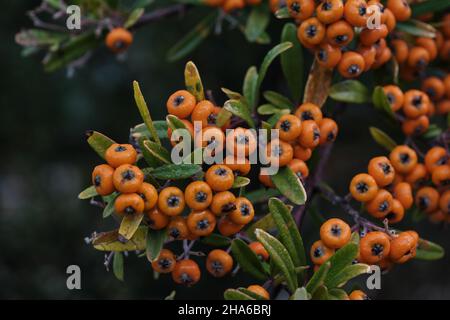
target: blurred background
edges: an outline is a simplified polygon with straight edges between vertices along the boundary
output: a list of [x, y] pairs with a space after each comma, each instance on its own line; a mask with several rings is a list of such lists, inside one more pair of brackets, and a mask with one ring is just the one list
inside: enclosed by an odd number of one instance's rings
[[[165, 61], [166, 52], [200, 17], [195, 14], [189, 14], [181, 20], [173, 18], [147, 26], [139, 31], [125, 61], [120, 62], [103, 47], [86, 66], [69, 79], [64, 71], [51, 74], [45, 74], [37, 57], [24, 59], [20, 56], [21, 48], [13, 42], [15, 33], [32, 24], [24, 13], [37, 5], [39, 1], [5, 1], [0, 12], [1, 30], [0, 61], [2, 73], [0, 80], [0, 111], [2, 151], [0, 161], [0, 298], [7, 299], [161, 299], [168, 295], [174, 287], [171, 277], [163, 276], [154, 281], [152, 269], [145, 258], [138, 258], [132, 253], [126, 260], [124, 283], [119, 281], [103, 267], [103, 254], [86, 245], [83, 239], [94, 231], [106, 231], [114, 228], [111, 221], [101, 219], [101, 210], [77, 199], [78, 193], [90, 184], [91, 169], [101, 161], [85, 142], [84, 132], [89, 129], [99, 130], [117, 141], [127, 141], [130, 127], [141, 122], [132, 95], [132, 80], [138, 80], [155, 119], [162, 119], [165, 112], [165, 101], [172, 92], [184, 86], [183, 71], [186, 60], [170, 64]], [[326, 172], [326, 181], [342, 194], [346, 193], [348, 184], [353, 175], [364, 169], [371, 157], [385, 152], [370, 139], [368, 126], [375, 125], [383, 128], [401, 141], [398, 130], [385, 124], [382, 117], [368, 106], [349, 106], [339, 121], [341, 131]], [[205, 86], [214, 91], [219, 104], [226, 99], [220, 92], [220, 86], [239, 91], [247, 68], [253, 64], [259, 64], [264, 54], [271, 46], [249, 45], [239, 31], [231, 31], [211, 38], [190, 56], [200, 70]], [[443, 259], [432, 262], [416, 261], [397, 267], [382, 279], [382, 291], [368, 291], [370, 297], [380, 299], [450, 299], [449, 255]], [[250, 285], [253, 281], [242, 274], [233, 278], [213, 279], [205, 274], [199, 284], [191, 289], [176, 287], [176, 298], [220, 299], [225, 288]], [[442, 245], [450, 252], [449, 230], [440, 225], [433, 225], [426, 219], [414, 226], [408, 217], [399, 228], [414, 228], [425, 238]], [[80, 265], [82, 272], [82, 289], [69, 291], [66, 287], [66, 267], [73, 264]], [[302, 234], [308, 246], [319, 237], [318, 228], [310, 216], [306, 216]], [[268, 89], [286, 91], [276, 62], [269, 74], [265, 85]], [[326, 217], [343, 215], [339, 209], [320, 203], [321, 213]], [[278, 41], [282, 23], [274, 21], [270, 29], [274, 44]]]

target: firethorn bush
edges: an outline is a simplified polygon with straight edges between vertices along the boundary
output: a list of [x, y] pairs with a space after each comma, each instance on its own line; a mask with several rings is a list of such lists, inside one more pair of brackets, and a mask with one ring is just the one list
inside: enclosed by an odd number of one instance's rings
[[[243, 272], [253, 279], [253, 285], [227, 289], [224, 293], [224, 299], [365, 300], [370, 296], [363, 287], [350, 286], [358, 276], [379, 270], [384, 274], [416, 259], [432, 261], [442, 258], [445, 250], [439, 245], [421, 237], [413, 225], [426, 218], [433, 223], [448, 224], [450, 220], [450, 156], [449, 152], [450, 94], [450, 17], [448, 1], [367, 0], [289, 0], [285, 1], [207, 0], [159, 2], [141, 1], [126, 4], [120, 1], [98, 0], [74, 1], [81, 6], [83, 29], [62, 33], [61, 14], [65, 12], [66, 3], [48, 0], [29, 14], [36, 28], [21, 31], [15, 38], [27, 54], [43, 51], [46, 71], [82, 66], [101, 45], [121, 58], [132, 48], [134, 36], [143, 26], [174, 15], [188, 14], [192, 10], [202, 10], [205, 18], [184, 37], [175, 41], [167, 56], [169, 62], [185, 58], [209, 36], [223, 32], [225, 25], [240, 30], [249, 42], [261, 44], [278, 43], [267, 52], [259, 66], [250, 66], [239, 89], [207, 90], [194, 62], [186, 62], [183, 87], [179, 77], [173, 77], [179, 90], [164, 93], [166, 119], [152, 119], [154, 107], [146, 102], [139, 83], [133, 82], [134, 99], [143, 122], [131, 127], [128, 141], [116, 141], [97, 131], [86, 131], [87, 141], [100, 159], [94, 160], [90, 185], [78, 195], [103, 210], [102, 216], [118, 223], [115, 230], [94, 232], [87, 240], [95, 249], [106, 253], [105, 263], [119, 280], [124, 280], [125, 258], [134, 251], [155, 275], [165, 274], [172, 278], [175, 291], [178, 285], [190, 286]], [[386, 150], [368, 161], [366, 170], [341, 178], [348, 186], [348, 194], [338, 194], [324, 179], [323, 170], [332, 156], [333, 143], [339, 138], [340, 120], [353, 105], [366, 105], [379, 111], [385, 121], [369, 129], [374, 142]], [[307, 213], [320, 222], [316, 238], [308, 239], [309, 247], [304, 246], [302, 226]], [[312, 202], [325, 201], [344, 214], [318, 212]], [[284, 79], [267, 77], [270, 66], [279, 60]], [[270, 31], [277, 18], [283, 29], [278, 42]], [[358, 150], [353, 150], [348, 161], [361, 163]], [[394, 141], [390, 133], [402, 136], [401, 141]], [[280, 93], [280, 81], [288, 93]]]

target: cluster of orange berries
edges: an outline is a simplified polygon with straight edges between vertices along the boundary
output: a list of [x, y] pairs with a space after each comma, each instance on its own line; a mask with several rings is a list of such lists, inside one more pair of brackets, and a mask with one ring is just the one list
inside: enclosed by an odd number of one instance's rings
[[[309, 170], [305, 162], [310, 159], [313, 151], [317, 146], [335, 141], [338, 133], [338, 127], [336, 123], [333, 119], [324, 117], [320, 108], [316, 105], [312, 103], [304, 103], [298, 107], [294, 114], [282, 115], [274, 127], [279, 130], [279, 145], [273, 149], [270, 143], [267, 149], [269, 156], [279, 156], [279, 167], [288, 166], [296, 173], [299, 178], [306, 179], [309, 174]], [[267, 187], [274, 187], [269, 175], [265, 175], [262, 168], [258, 179]]]
[[[406, 210], [412, 207], [415, 201], [416, 206], [425, 213], [430, 214], [433, 220], [442, 221], [447, 219], [450, 209], [450, 192], [448, 188], [450, 181], [450, 166], [448, 160], [448, 153], [445, 148], [437, 146], [430, 149], [425, 156], [425, 163], [420, 163], [416, 151], [405, 145], [401, 145], [394, 148], [391, 152], [389, 158], [382, 156], [373, 158], [369, 163], [368, 174], [362, 173], [355, 176], [350, 183], [350, 193], [355, 200], [365, 203], [365, 208], [370, 215], [379, 219], [387, 219], [392, 224], [402, 221]], [[428, 185], [430, 176], [433, 186]]]
[[246, 6], [253, 6], [261, 4], [262, 0], [204, 0], [205, 4], [209, 6], [217, 7], [221, 7], [225, 12], [230, 12], [235, 10], [242, 9]]
[[109, 50], [115, 53], [121, 53], [127, 50], [130, 45], [132, 44], [133, 40], [133, 36], [131, 32], [126, 29], [122, 27], [118, 27], [109, 31], [105, 39], [105, 43]]
[[[170, 250], [166, 249], [162, 249], [158, 257], [152, 263], [152, 267], [155, 272], [166, 274], [171, 274], [175, 283], [190, 286], [195, 284], [201, 279], [201, 271], [198, 264], [194, 260], [187, 258], [181, 259], [177, 259], [176, 255]], [[218, 278], [223, 277], [230, 273], [233, 268], [234, 261], [231, 255], [227, 251], [220, 249], [214, 249], [208, 253], [206, 260], [206, 270], [213, 276]], [[250, 242], [249, 247], [262, 261], [266, 261], [270, 258], [268, 253], [260, 242]], [[262, 287], [258, 285], [251, 285], [247, 289], [267, 299], [270, 298], [269, 293]]]
[[388, 85], [383, 87], [385, 93], [392, 110], [401, 115], [402, 123], [402, 130], [405, 135], [409, 136], [416, 135], [420, 135], [424, 133], [428, 130], [430, 123], [430, 117], [436, 114], [441, 115], [446, 115], [450, 110], [450, 75], [448, 75], [442, 80], [435, 76], [427, 77], [422, 83], [422, 91], [413, 89], [403, 92], [397, 85]]
[[[298, 39], [306, 47], [315, 52], [317, 62], [327, 68], [332, 69], [336, 67], [341, 75], [346, 78], [354, 78], [371, 69], [379, 68], [389, 60], [392, 55], [391, 50], [387, 47], [385, 39], [395, 28], [397, 21], [406, 21], [411, 15], [411, 9], [406, 1], [388, 0], [386, 8], [379, 0], [346, 0], [324, 0], [319, 2], [312, 0], [287, 0], [287, 6], [291, 16], [299, 23], [298, 32]], [[380, 17], [380, 27], [368, 28], [369, 17], [376, 12], [371, 12], [369, 8], [373, 8]], [[350, 50], [349, 46], [355, 37], [356, 30], [360, 29], [359, 40], [356, 50]]]
[[[382, 231], [370, 231], [361, 235], [359, 246], [359, 253], [356, 260], [361, 263], [366, 263], [370, 265], [376, 264], [385, 270], [391, 267], [392, 263], [401, 264], [415, 257], [416, 250], [419, 240], [418, 234], [414, 231], [406, 231], [396, 235], [392, 235]], [[351, 238], [351, 229], [349, 225], [341, 219], [336, 218], [332, 218], [323, 223], [320, 229], [320, 239], [312, 244], [310, 251], [310, 257], [315, 266], [315, 270], [333, 256], [335, 252], [347, 244]]]
[[400, 74], [402, 78], [408, 81], [411, 81], [420, 76], [428, 65], [433, 61], [439, 58], [443, 61], [450, 61], [450, 14], [446, 14], [443, 18], [441, 29], [436, 31], [436, 38], [419, 37], [415, 38], [410, 41], [407, 40], [403, 33], [399, 32], [393, 34], [392, 39], [389, 43], [393, 53], [393, 55], [400, 66]]

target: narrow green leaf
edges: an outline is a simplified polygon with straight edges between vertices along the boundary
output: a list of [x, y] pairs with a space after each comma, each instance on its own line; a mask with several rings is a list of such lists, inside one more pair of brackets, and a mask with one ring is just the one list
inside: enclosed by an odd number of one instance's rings
[[290, 42], [294, 45], [291, 49], [286, 51], [281, 54], [281, 64], [284, 76], [285, 77], [293, 99], [298, 104], [303, 93], [304, 81], [304, 60], [302, 47], [297, 37], [297, 27], [292, 23], [286, 23], [283, 29], [281, 37], [281, 41], [286, 42]]
[[[145, 140], [149, 140], [153, 138], [152, 137], [145, 124], [143, 123], [136, 125], [135, 127], [131, 129], [131, 135], [137, 142], [141, 138], [145, 138]], [[157, 133], [158, 137], [161, 139], [167, 139], [168, 137], [167, 133], [168, 127], [167, 121], [159, 120], [157, 121], [153, 121], [153, 124]]]
[[270, 103], [280, 109], [288, 109], [293, 110], [295, 106], [294, 105], [288, 98], [276, 92], [272, 91], [265, 91], [263, 94], [264, 98]]
[[232, 113], [227, 110], [223, 108], [221, 108], [221, 109], [217, 116], [216, 120], [216, 124], [218, 127], [222, 127], [223, 126], [230, 120], [233, 115]]
[[124, 260], [122, 252], [116, 252], [114, 253], [113, 264], [113, 272], [116, 278], [121, 281], [124, 281]]
[[293, 44], [290, 42], [283, 42], [273, 48], [268, 52], [263, 61], [259, 70], [258, 83], [257, 85], [258, 91], [263, 81], [272, 62], [282, 53], [291, 48], [292, 48]]
[[351, 241], [346, 245], [338, 250], [329, 260], [331, 266], [328, 272], [326, 281], [329, 281], [331, 279], [335, 279], [347, 266], [351, 265], [358, 255], [359, 247], [358, 245]]
[[89, 199], [94, 197], [98, 195], [98, 194], [94, 186], [90, 186], [86, 188], [86, 189], [79, 193], [78, 198], [78, 199], [83, 200]]
[[280, 169], [277, 174], [271, 176], [272, 181], [279, 191], [291, 201], [295, 204], [302, 205], [306, 202], [307, 198], [306, 192], [304, 188], [302, 183], [299, 178], [288, 166]]
[[232, 188], [236, 189], [237, 188], [241, 188], [250, 184], [251, 180], [249, 178], [245, 177], [237, 176], [234, 181]]
[[434, 38], [436, 37], [436, 29], [430, 25], [426, 23], [416, 20], [412, 19], [404, 22], [397, 22], [396, 29], [404, 32], [413, 36], [419, 37]]
[[185, 84], [186, 88], [190, 93], [194, 95], [197, 101], [197, 102], [201, 101], [205, 99], [205, 95], [203, 86], [199, 71], [198, 70], [195, 64], [191, 61], [190, 61], [186, 64], [185, 69]]
[[229, 99], [240, 100], [244, 97], [238, 92], [236, 92], [226, 88], [221, 88], [222, 92], [224, 92], [227, 96]]
[[141, 91], [139, 84], [137, 81], [133, 81], [134, 96], [137, 107], [144, 122], [152, 137], [154, 142], [155, 142], [159, 145], [161, 145], [161, 143], [156, 130], [153, 124], [151, 116], [146, 102]]
[[309, 296], [307, 291], [305, 287], [300, 287], [302, 288], [298, 288], [290, 298], [290, 300], [309, 300]]
[[423, 138], [428, 139], [434, 139], [440, 135], [443, 131], [439, 126], [435, 124], [431, 124], [428, 129], [422, 136]]
[[137, 21], [141, 18], [145, 11], [145, 9], [143, 8], [136, 8], [131, 12], [126, 21], [124, 24], [124, 28], [128, 29], [129, 28], [136, 24]]
[[165, 241], [167, 237], [167, 233], [166, 230], [155, 230], [149, 229], [147, 234], [146, 245], [146, 254], [148, 261], [152, 262], [156, 259], [157, 259], [163, 247]]
[[231, 239], [227, 237], [223, 236], [219, 234], [214, 233], [210, 235], [201, 239], [201, 242], [207, 245], [212, 246], [222, 247], [229, 246], [231, 242]]
[[281, 19], [287, 19], [292, 18], [287, 7], [283, 7], [281, 8], [275, 12], [275, 14], [276, 18]]
[[328, 299], [331, 300], [349, 300], [349, 298], [347, 294], [343, 289], [333, 288], [329, 290], [328, 291]]
[[356, 80], [347, 80], [334, 84], [330, 89], [330, 97], [337, 101], [349, 103], [356, 103], [360, 104], [370, 101], [370, 96], [369, 91], [365, 85], [360, 82]]
[[264, 104], [260, 106], [259, 106], [257, 110], [258, 114], [263, 115], [271, 115], [276, 113], [277, 111], [278, 113], [280, 109], [275, 106], [271, 104]]
[[224, 293], [224, 299], [227, 300], [255, 300], [255, 299], [244, 293], [238, 290], [234, 289], [227, 289]]
[[240, 287], [240, 288], [236, 289], [239, 291], [250, 297], [251, 297], [256, 300], [267, 300], [264, 297], [249, 290], [245, 288]]
[[230, 100], [226, 101], [223, 108], [231, 113], [236, 116], [244, 120], [245, 121], [253, 128], [255, 127], [255, 124], [253, 120], [249, 110], [241, 101], [235, 100]]
[[113, 214], [115, 210], [114, 205], [115, 200], [118, 196], [120, 194], [116, 192], [111, 195], [103, 198], [106, 202], [107, 204], [104, 209], [102, 215], [103, 218], [106, 218]]
[[374, 105], [377, 109], [382, 111], [386, 113], [392, 117], [390, 118], [395, 118], [394, 113], [390, 105], [387, 97], [382, 87], [378, 86], [374, 89], [372, 97], [372, 101]]
[[187, 129], [186, 126], [183, 121], [180, 120], [177, 116], [173, 115], [167, 115], [166, 118], [167, 126], [169, 127], [173, 130], [180, 129]]
[[262, 243], [265, 248], [269, 253], [271, 260], [277, 267], [285, 277], [288, 289], [294, 293], [298, 286], [297, 277], [294, 265], [292, 260], [287, 250], [280, 241], [268, 233], [261, 229], [256, 229], [255, 232], [256, 238]]
[[154, 169], [151, 173], [152, 176], [158, 179], [163, 180], [178, 180], [185, 179], [189, 178], [202, 171], [201, 166], [194, 164], [169, 164]]
[[164, 298], [164, 300], [175, 300], [176, 292], [174, 289], [169, 295]]
[[324, 284], [325, 279], [328, 273], [331, 266], [331, 264], [328, 260], [327, 262], [320, 266], [320, 267], [314, 274], [309, 281], [306, 286], [307, 291], [311, 294], [314, 295], [315, 291]]
[[315, 58], [314, 61], [310, 69], [307, 81], [305, 87], [303, 98], [303, 102], [306, 103], [306, 102], [313, 103], [320, 107], [324, 105], [328, 97], [332, 82], [333, 70], [324, 67], [319, 64]]
[[155, 162], [158, 163], [163, 164], [167, 164], [171, 163], [170, 153], [162, 146], [156, 143], [149, 140], [144, 140], [142, 143], [142, 150], [144, 158], [145, 158], [150, 166], [154, 166]]
[[391, 137], [381, 130], [375, 127], [370, 127], [369, 130], [372, 137], [376, 143], [383, 147], [388, 151], [392, 151], [397, 145], [397, 144]]
[[261, 229], [265, 231], [270, 232], [274, 231], [276, 228], [276, 226], [271, 214], [269, 213], [270, 214], [266, 214], [261, 218], [248, 227], [246, 230], [247, 235], [253, 239], [255, 238], [255, 234], [254, 233], [256, 229]]
[[261, 35], [265, 30], [270, 20], [270, 12], [266, 4], [262, 4], [253, 7], [247, 21], [244, 32], [248, 41], [251, 42], [255, 42]]
[[444, 248], [439, 245], [429, 241], [420, 238], [416, 253], [416, 255], [415, 259], [422, 260], [438, 260], [442, 258], [445, 254], [445, 252]]
[[202, 20], [188, 33], [169, 50], [167, 56], [167, 60], [170, 62], [174, 62], [181, 59], [186, 56], [197, 48], [210, 34], [213, 28], [215, 19], [218, 13], [214, 12], [207, 16]]
[[356, 264], [352, 265], [349, 265], [343, 268], [340, 272], [329, 277], [325, 281], [325, 285], [329, 288], [336, 288], [344, 286], [348, 281], [362, 274], [367, 274], [370, 269], [369, 265], [363, 264]]
[[263, 280], [267, 279], [267, 276], [261, 262], [256, 255], [248, 246], [245, 242], [239, 239], [234, 239], [231, 244], [232, 253], [238, 263], [243, 270], [247, 273], [258, 279]]
[[327, 287], [323, 285], [320, 285], [315, 291], [312, 297], [312, 300], [329, 300], [329, 296]]
[[279, 231], [279, 236], [281, 239], [281, 241], [288, 251], [290, 256], [291, 257], [295, 267], [303, 266], [306, 265], [306, 260], [305, 251], [302, 239], [294, 219], [293, 219], [291, 210], [280, 200], [277, 198], [271, 198], [269, 201], [269, 209], [273, 219]]
[[427, 0], [425, 1], [411, 4], [412, 14], [413, 17], [417, 17], [423, 14], [427, 13], [438, 12], [442, 12], [446, 9], [450, 7], [450, 2], [441, 0]]
[[108, 137], [96, 131], [87, 131], [86, 134], [88, 143], [91, 147], [100, 157], [104, 159], [106, 151], [111, 145], [115, 143], [115, 141], [114, 141]]
[[243, 93], [245, 98], [248, 102], [250, 109], [251, 110], [252, 110], [256, 107], [257, 101], [257, 97], [259, 96], [258, 81], [258, 72], [256, 67], [252, 66], [248, 70], [245, 76], [244, 82], [243, 85]]

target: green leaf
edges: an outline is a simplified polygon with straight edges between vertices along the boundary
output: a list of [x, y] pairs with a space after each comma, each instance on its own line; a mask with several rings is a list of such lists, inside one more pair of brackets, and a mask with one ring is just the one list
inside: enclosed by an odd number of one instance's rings
[[221, 108], [221, 109], [217, 116], [216, 121], [216, 125], [219, 127], [221, 127], [225, 125], [231, 118], [233, 114], [227, 110], [223, 108]]
[[124, 28], [128, 29], [129, 28], [136, 24], [140, 18], [141, 18], [145, 11], [145, 9], [143, 8], [137, 8], [133, 10], [128, 17], [128, 18], [124, 24]]
[[107, 197], [104, 197], [104, 199], [107, 203], [107, 204], [104, 209], [102, 215], [103, 218], [106, 218], [113, 214], [115, 210], [114, 205], [115, 200], [119, 195], [120, 194], [116, 192], [111, 195]]
[[356, 258], [358, 254], [359, 248], [358, 244], [357, 244], [352, 241], [346, 245], [338, 250], [329, 260], [331, 266], [327, 274], [326, 282], [336, 278], [347, 266], [351, 265]]
[[97, 190], [96, 192], [95, 186], [90, 186], [78, 194], [78, 199], [83, 200], [89, 199], [94, 197], [98, 195]]
[[[135, 127], [131, 129], [131, 134], [133, 138], [138, 142], [140, 138], [144, 138], [144, 140], [150, 140], [152, 137], [145, 124], [143, 123], [136, 125]], [[167, 133], [168, 129], [168, 125], [166, 121], [159, 120], [157, 121], [153, 121], [153, 124], [157, 133], [158, 137], [161, 139], [167, 139], [168, 137]]]
[[290, 300], [309, 300], [309, 296], [307, 291], [305, 287], [300, 287], [302, 288], [298, 288], [290, 298]]
[[280, 111], [280, 109], [275, 106], [271, 104], [264, 104], [260, 106], [259, 106], [257, 110], [258, 114], [263, 115], [271, 115], [276, 113]]
[[202, 171], [201, 166], [194, 164], [169, 164], [156, 168], [151, 171], [151, 175], [156, 178], [162, 180], [178, 180], [185, 179], [189, 178]]
[[328, 299], [331, 300], [349, 300], [349, 298], [347, 294], [343, 289], [333, 288], [329, 290], [328, 291]]
[[237, 176], [234, 181], [232, 188], [241, 188], [250, 184], [251, 180], [249, 178], [245, 177]]
[[336, 288], [344, 286], [348, 281], [362, 274], [365, 274], [369, 272], [370, 268], [367, 264], [354, 264], [343, 268], [339, 273], [333, 275], [328, 277], [325, 281], [325, 285], [329, 288]]
[[299, 102], [303, 92], [304, 82], [304, 60], [302, 47], [297, 37], [297, 27], [292, 23], [286, 23], [283, 29], [281, 37], [281, 41], [286, 42], [290, 42], [294, 45], [290, 50], [286, 51], [281, 54], [281, 64], [284, 76], [285, 77], [293, 99], [295, 102]]
[[170, 153], [162, 146], [156, 143], [149, 140], [145, 140], [140, 143], [143, 155], [148, 164], [152, 167], [159, 164], [167, 164], [171, 163]]
[[157, 259], [163, 247], [165, 241], [167, 237], [167, 233], [166, 230], [155, 230], [149, 229], [148, 231], [146, 243], [146, 254], [148, 261], [152, 262]]
[[439, 136], [443, 131], [439, 126], [435, 124], [431, 124], [428, 129], [422, 136], [423, 138], [428, 139], [433, 139]]
[[404, 32], [413, 36], [419, 37], [434, 38], [436, 37], [436, 29], [432, 26], [426, 23], [416, 20], [411, 19], [405, 22], [397, 22], [396, 29]]
[[275, 14], [276, 18], [281, 19], [287, 19], [292, 18], [287, 7], [285, 6], [276, 11]]
[[444, 256], [445, 252], [444, 248], [437, 244], [433, 243], [433, 242], [422, 239], [420, 239], [418, 245], [415, 259], [422, 260], [428, 260], [428, 261], [441, 259]]
[[169, 50], [167, 56], [167, 60], [170, 62], [174, 62], [181, 59], [186, 56], [197, 48], [210, 34], [213, 28], [215, 20], [217, 14], [218, 13], [214, 12], [207, 16], [202, 20], [188, 33]]
[[186, 65], [184, 74], [185, 78], [185, 82], [186, 90], [190, 92], [191, 94], [195, 96], [197, 102], [204, 100], [205, 98], [204, 90], [201, 78], [198, 70], [195, 64], [191, 61], [189, 61]]
[[385, 112], [393, 118], [395, 117], [392, 109], [390, 105], [387, 97], [382, 87], [378, 86], [374, 89], [372, 97], [372, 101], [374, 105], [377, 109]]
[[255, 127], [255, 124], [252, 118], [249, 110], [241, 101], [235, 100], [230, 100], [226, 101], [223, 108], [231, 113], [236, 116], [244, 120], [245, 121], [253, 128]]
[[268, 279], [265, 271], [260, 260], [252, 250], [248, 246], [245, 242], [240, 239], [234, 239], [231, 244], [232, 253], [238, 263], [243, 270], [247, 273], [258, 279], [263, 280]]
[[249, 201], [254, 202], [265, 202], [272, 197], [279, 196], [280, 192], [276, 189], [267, 189], [264, 188], [256, 190], [246, 193], [245, 196]]
[[153, 122], [146, 102], [141, 91], [139, 84], [137, 81], [133, 81], [134, 96], [135, 100], [137, 106], [141, 116], [146, 126], [152, 137], [154, 142], [155, 142], [159, 145], [161, 145], [161, 143], [156, 130], [153, 124]]
[[128, 240], [132, 238], [132, 237], [139, 227], [143, 219], [144, 215], [143, 213], [135, 213], [133, 214], [128, 214], [124, 216], [121, 222], [119, 230], [119, 235]]
[[273, 219], [279, 231], [279, 236], [281, 241], [288, 251], [290, 256], [291, 257], [295, 267], [302, 266], [306, 265], [306, 260], [305, 251], [302, 239], [294, 219], [291, 211], [282, 201], [277, 198], [271, 198], [269, 201], [269, 209]]
[[397, 144], [391, 137], [381, 130], [375, 127], [370, 127], [369, 130], [372, 137], [376, 143], [383, 147], [388, 151], [392, 151], [397, 145]]
[[212, 246], [222, 247], [229, 246], [231, 242], [231, 239], [222, 235], [214, 233], [210, 235], [201, 239], [201, 242], [207, 245]]
[[313, 275], [309, 281], [306, 286], [307, 291], [311, 294], [314, 295], [315, 291], [324, 284], [325, 279], [328, 273], [331, 266], [331, 264], [328, 260], [327, 262], [320, 266], [320, 267]]
[[247, 228], [246, 232], [249, 237], [255, 238], [255, 234], [254, 233], [256, 229], [261, 229], [268, 232], [274, 231], [276, 228], [275, 222], [273, 219], [271, 214], [270, 213], [265, 215], [261, 218], [255, 222], [249, 227]]
[[113, 272], [116, 278], [121, 281], [124, 281], [124, 260], [122, 252], [116, 252], [114, 253], [113, 264]]
[[271, 64], [280, 54], [293, 47], [293, 44], [290, 42], [283, 42], [271, 49], [266, 55], [263, 61], [259, 70], [259, 73], [257, 85], [257, 91], [259, 91], [259, 89], [264, 79]]
[[22, 46], [31, 48], [36, 47], [50, 46], [57, 45], [67, 37], [64, 33], [49, 31], [38, 29], [26, 29], [16, 34], [15, 39], [16, 43]]
[[245, 76], [244, 82], [243, 85], [243, 93], [245, 98], [248, 102], [251, 111], [254, 109], [257, 103], [257, 97], [259, 96], [258, 79], [258, 72], [256, 67], [252, 66], [248, 70]]
[[291, 201], [295, 204], [302, 205], [306, 203], [307, 197], [306, 192], [300, 179], [288, 166], [280, 169], [277, 174], [271, 176], [272, 181], [279, 191]]
[[236, 92], [226, 88], [221, 88], [222, 92], [226, 94], [229, 99], [240, 100], [244, 97], [238, 92]]
[[245, 288], [241, 287], [237, 289], [237, 290], [256, 300], [268, 300], [262, 296], [251, 291]]
[[67, 42], [59, 47], [55, 52], [51, 52], [44, 64], [44, 68], [46, 72], [53, 72], [68, 65], [70, 63], [80, 58], [90, 51], [98, 47], [101, 42], [98, 39], [93, 31], [91, 32], [85, 32], [80, 35], [73, 37]]
[[180, 120], [177, 116], [173, 115], [167, 115], [166, 118], [167, 126], [173, 130], [173, 131], [177, 129], [187, 129], [186, 126], [183, 121]]
[[244, 293], [238, 290], [234, 289], [227, 289], [224, 293], [224, 299], [227, 300], [255, 300], [255, 299]]
[[164, 298], [164, 300], [175, 300], [176, 292], [174, 289], [169, 295]]
[[412, 14], [413, 17], [417, 17], [421, 15], [426, 13], [437, 12], [444, 12], [445, 10], [446, 9], [450, 7], [450, 2], [446, 1], [438, 0], [429, 0], [425, 1], [411, 4]]
[[329, 299], [328, 290], [326, 286], [322, 285], [315, 290], [315, 291], [312, 297], [313, 300], [327, 300]]
[[86, 134], [88, 143], [91, 147], [101, 158], [105, 159], [105, 155], [106, 151], [111, 145], [115, 143], [115, 141], [114, 141], [108, 137], [96, 131], [87, 131]]
[[130, 241], [122, 242], [124, 241], [119, 241], [119, 235], [118, 230], [108, 232], [98, 233], [95, 237], [92, 243], [95, 249], [101, 251], [111, 251], [118, 252], [129, 251], [144, 250], [146, 247], [147, 227], [140, 227], [133, 236]]
[[247, 21], [244, 32], [248, 41], [251, 42], [255, 42], [261, 35], [265, 30], [270, 20], [270, 13], [266, 4], [261, 4], [253, 7]]
[[263, 245], [268, 252], [271, 260], [275, 265], [280, 270], [284, 277], [285, 277], [288, 289], [294, 293], [298, 286], [297, 278], [294, 265], [292, 260], [287, 250], [280, 241], [268, 233], [261, 229], [256, 229], [255, 232], [256, 237]]
[[291, 110], [294, 109], [294, 104], [286, 97], [276, 92], [272, 91], [266, 91], [262, 94], [268, 102], [280, 109], [287, 109]]
[[347, 80], [334, 84], [330, 89], [330, 97], [337, 101], [349, 103], [358, 103], [356, 104], [365, 103], [370, 101], [370, 96], [369, 91], [365, 85], [360, 82], [356, 80]]

